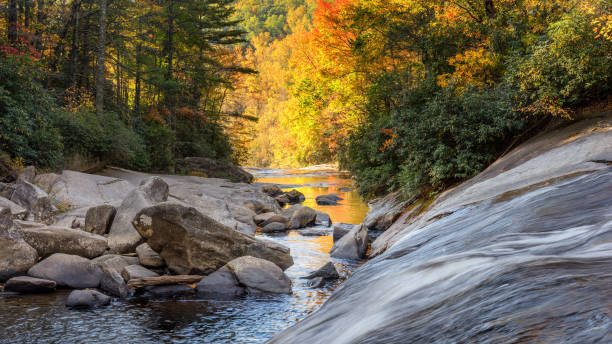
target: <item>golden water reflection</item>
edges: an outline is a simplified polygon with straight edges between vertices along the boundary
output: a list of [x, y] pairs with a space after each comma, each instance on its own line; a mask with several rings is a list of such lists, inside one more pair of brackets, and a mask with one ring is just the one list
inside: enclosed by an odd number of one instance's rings
[[[306, 199], [303, 205], [310, 207], [328, 214], [334, 223], [339, 222], [354, 224], [358, 224], [362, 222], [369, 209], [356, 190], [346, 191], [342, 188], [354, 188], [353, 182], [344, 174], [336, 172], [317, 176], [308, 175], [304, 176], [295, 175], [287, 176], [257, 177], [255, 182], [291, 185], [297, 184], [302, 186], [283, 188], [286, 190], [297, 189], [305, 195]], [[331, 206], [321, 206], [316, 204], [315, 198], [320, 195], [325, 195], [330, 193], [335, 193], [344, 199], [339, 205]]]

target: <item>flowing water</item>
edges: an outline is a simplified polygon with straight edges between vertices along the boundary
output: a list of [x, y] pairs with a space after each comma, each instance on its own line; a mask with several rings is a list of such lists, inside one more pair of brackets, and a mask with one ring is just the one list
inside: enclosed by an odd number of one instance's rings
[[[109, 307], [88, 311], [67, 309], [64, 304], [69, 292], [61, 291], [51, 295], [36, 295], [20, 296], [0, 294], [0, 343], [263, 343], [275, 334], [302, 319], [321, 305], [339, 284], [335, 283], [320, 289], [309, 289], [306, 280], [300, 278], [331, 260], [328, 253], [333, 244], [330, 228], [318, 227], [305, 231], [291, 231], [285, 234], [267, 237], [289, 247], [296, 263], [286, 271], [293, 283], [293, 293], [289, 295], [250, 296], [233, 301], [214, 301], [195, 298], [186, 298], [174, 300], [134, 298], [129, 300], [114, 300]], [[326, 168], [299, 170], [253, 170], [258, 182], [282, 184], [290, 189], [296, 188], [308, 197], [304, 204], [328, 213], [334, 222], [360, 223], [368, 209], [352, 188], [352, 182], [347, 174]], [[339, 206], [316, 206], [314, 196], [335, 192], [345, 199]], [[348, 262], [334, 261], [345, 265], [345, 274], [351, 273], [355, 266]]]

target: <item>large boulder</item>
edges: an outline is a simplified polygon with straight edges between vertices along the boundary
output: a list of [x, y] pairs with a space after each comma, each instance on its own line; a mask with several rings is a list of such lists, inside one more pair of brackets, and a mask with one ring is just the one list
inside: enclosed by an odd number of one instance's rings
[[147, 243], [143, 243], [136, 248], [136, 253], [137, 253], [140, 265], [147, 267], [155, 268], [159, 268], [165, 266], [165, 264], [162, 257], [150, 247]]
[[25, 181], [21, 181], [15, 185], [14, 191], [10, 198], [11, 201], [27, 209], [28, 213], [28, 218], [39, 222], [43, 222], [49, 224], [53, 223], [55, 219], [55, 216], [58, 210], [52, 203], [51, 199], [48, 194], [39, 187]]
[[90, 233], [99, 235], [103, 235], [108, 233], [110, 229], [117, 211], [115, 207], [108, 204], [96, 206], [88, 209], [85, 217], [84, 230]]
[[289, 200], [288, 204], [295, 204], [300, 203], [305, 201], [305, 197], [304, 194], [297, 190], [294, 189], [290, 191], [285, 193]]
[[24, 181], [30, 183], [34, 183], [35, 175], [36, 177], [36, 168], [33, 166], [27, 166], [19, 173], [18, 177], [18, 181]]
[[143, 209], [158, 203], [168, 201], [169, 185], [159, 177], [152, 177], [143, 181], [140, 186], [131, 192], [121, 204], [118, 210], [110, 230], [108, 238], [109, 246], [112, 251], [120, 253], [133, 252], [138, 245], [142, 242], [142, 238], [133, 226], [132, 221], [137, 213]]
[[257, 225], [261, 225], [272, 217], [277, 215], [276, 213], [272, 212], [267, 212], [265, 213], [259, 214], [254, 216], [253, 219], [253, 220]]
[[283, 271], [276, 265], [266, 260], [261, 259], [249, 256], [242, 256], [231, 261], [226, 265], [233, 273], [240, 285], [244, 285], [249, 293], [270, 293], [291, 294], [291, 281]]
[[127, 287], [124, 279], [121, 274], [115, 269], [107, 265], [101, 265], [103, 275], [100, 281], [100, 289], [120, 298], [124, 298], [130, 295], [130, 291]]
[[6, 198], [0, 196], [0, 207], [6, 208], [10, 209], [12, 219], [16, 219], [23, 220], [27, 215], [27, 210], [21, 206], [13, 202]]
[[315, 210], [311, 208], [307, 207], [302, 207], [295, 211], [292, 215], [289, 221], [289, 228], [293, 229], [297, 229], [306, 227], [314, 224], [316, 220], [317, 214]]
[[246, 293], [245, 289], [241, 287], [233, 272], [226, 266], [205, 277], [197, 284], [196, 289], [199, 296], [206, 297], [235, 297], [243, 295]]
[[111, 298], [95, 290], [74, 290], [69, 295], [66, 302], [66, 306], [76, 308], [94, 308], [104, 306], [110, 304]]
[[338, 223], [334, 225], [333, 230], [333, 239], [334, 243], [338, 242], [341, 238], [352, 230], [355, 226], [355, 225], [343, 223]]
[[14, 277], [8, 280], [4, 286], [3, 290], [6, 292], [13, 292], [25, 294], [34, 293], [47, 293], [55, 291], [56, 287], [56, 282], [49, 280], [36, 278], [25, 276], [17, 276], [19, 277]]
[[246, 183], [252, 183], [254, 177], [240, 167], [209, 158], [201, 157], [187, 157], [176, 162], [175, 170], [179, 173], [183, 173], [187, 174], [195, 172], [203, 173], [206, 177], [213, 178], [221, 178], [229, 180], [233, 182]]
[[88, 259], [79, 256], [56, 253], [38, 263], [28, 270], [28, 275], [34, 277], [56, 281], [58, 286], [74, 288], [97, 288], [103, 275], [100, 266]]
[[353, 259], [361, 259], [365, 258], [368, 245], [368, 230], [366, 226], [362, 224], [363, 225], [356, 226], [348, 233], [343, 236], [339, 241], [335, 243], [330, 253], [331, 256], [336, 258]]
[[271, 197], [275, 197], [281, 195], [283, 192], [281, 188], [279, 186], [275, 185], [271, 184], [273, 185], [267, 185], [263, 186], [261, 190], [263, 192]]
[[101, 256], [92, 260], [95, 263], [103, 268], [106, 267], [116, 271], [120, 274], [126, 266], [132, 265], [136, 265], [140, 262], [137, 257], [131, 257], [109, 254], [111, 255], [107, 255]]
[[215, 271], [233, 259], [246, 255], [251, 255], [274, 262], [284, 270], [294, 264], [288, 249], [284, 246], [263, 241], [236, 231], [216, 221], [193, 208], [174, 203], [162, 203], [142, 210], [134, 219], [135, 227], [153, 250], [159, 253], [171, 271], [178, 274], [206, 274]]
[[25, 274], [29, 268], [36, 264], [38, 257], [36, 250], [30, 246], [20, 237], [19, 233], [15, 231], [14, 223], [10, 209], [0, 207], [0, 283], [14, 276]]
[[38, 256], [37, 251], [20, 238], [4, 237], [0, 235], [0, 282], [3, 282], [12, 277], [25, 274], [31, 267], [35, 265], [38, 260]]
[[102, 255], [108, 249], [107, 239], [101, 236], [92, 234], [76, 229], [52, 226], [50, 227], [38, 227], [24, 228], [20, 230], [21, 235], [26, 242], [31, 246], [35, 248], [39, 256], [44, 258], [54, 253], [62, 253], [81, 256], [91, 259]]

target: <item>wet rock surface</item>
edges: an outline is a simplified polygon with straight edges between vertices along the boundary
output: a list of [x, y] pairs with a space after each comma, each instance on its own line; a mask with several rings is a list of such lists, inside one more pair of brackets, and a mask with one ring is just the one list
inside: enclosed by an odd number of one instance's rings
[[366, 257], [366, 253], [368, 246], [368, 228], [363, 224], [361, 225], [355, 226], [347, 233], [340, 238], [334, 245], [330, 253], [332, 257], [348, 259], [362, 259]]
[[111, 298], [95, 290], [75, 290], [70, 293], [66, 302], [66, 307], [79, 308], [95, 308], [105, 306], [110, 304]]
[[612, 161], [612, 124], [609, 118], [596, 118], [571, 125], [539, 136], [521, 145], [474, 178], [442, 194], [431, 204], [412, 213], [406, 211], [397, 221], [391, 234], [379, 236], [376, 256], [353, 274], [317, 312], [276, 336], [268, 343], [405, 343], [407, 339], [414, 343], [449, 342], [465, 343], [480, 342], [513, 343], [517, 342], [586, 343], [607, 342], [610, 334], [607, 295], [611, 292], [612, 278], [609, 262], [612, 257], [612, 247], [608, 239], [612, 234], [612, 216], [609, 206], [612, 195], [612, 167], [599, 161]]
[[56, 288], [56, 282], [49, 280], [42, 279], [25, 276], [21, 276], [17, 277], [14, 277], [8, 280], [5, 284], [3, 290], [5, 292], [13, 292], [25, 294], [36, 293], [47, 293], [54, 292]]

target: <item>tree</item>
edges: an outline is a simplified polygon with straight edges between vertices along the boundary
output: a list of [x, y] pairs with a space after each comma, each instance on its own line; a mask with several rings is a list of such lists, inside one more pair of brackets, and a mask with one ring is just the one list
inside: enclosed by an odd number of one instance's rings
[[105, 72], [105, 60], [106, 38], [106, 24], [107, 20], [106, 16], [107, 10], [107, 0], [100, 0], [99, 29], [97, 52], [96, 77], [96, 111], [99, 116], [103, 112], [104, 104], [104, 94]]

